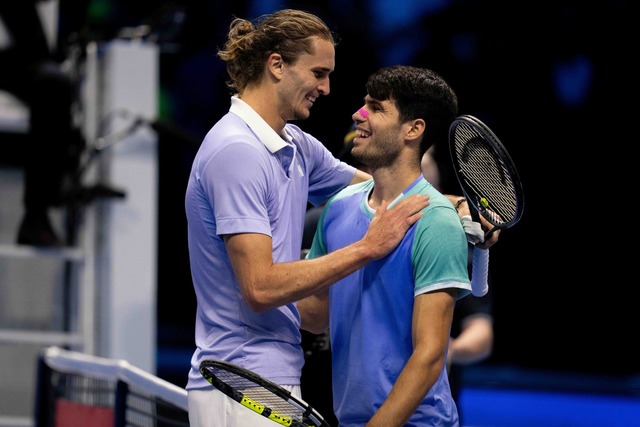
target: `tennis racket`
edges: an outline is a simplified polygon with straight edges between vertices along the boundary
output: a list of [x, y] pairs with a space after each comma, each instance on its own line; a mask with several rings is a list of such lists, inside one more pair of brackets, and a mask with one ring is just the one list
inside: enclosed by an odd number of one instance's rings
[[474, 220], [478, 220], [480, 214], [494, 226], [485, 233], [485, 240], [496, 230], [509, 228], [515, 225], [521, 218], [524, 208], [524, 197], [522, 185], [516, 168], [506, 149], [490, 128], [477, 118], [469, 115], [463, 115], [456, 118], [451, 125], [449, 131], [449, 145], [455, 173], [465, 197], [469, 203]]
[[200, 371], [204, 378], [215, 387], [245, 407], [281, 425], [295, 427], [330, 427], [320, 414], [305, 402], [291, 395], [289, 391], [252, 371], [230, 363], [214, 360], [205, 360], [200, 363]]

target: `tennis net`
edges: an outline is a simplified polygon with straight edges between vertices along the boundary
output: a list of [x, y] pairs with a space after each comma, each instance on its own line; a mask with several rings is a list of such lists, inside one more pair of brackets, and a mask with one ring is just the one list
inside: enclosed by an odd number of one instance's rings
[[187, 391], [169, 382], [148, 373], [123, 360], [104, 358], [67, 350], [54, 346], [43, 349], [38, 359], [38, 368], [35, 405], [35, 427], [175, 427], [189, 426], [187, 408]]

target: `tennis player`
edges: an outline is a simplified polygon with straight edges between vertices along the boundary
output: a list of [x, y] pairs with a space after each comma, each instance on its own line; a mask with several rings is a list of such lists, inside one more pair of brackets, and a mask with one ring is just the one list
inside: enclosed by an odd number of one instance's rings
[[346, 188], [330, 199], [322, 212], [308, 258], [323, 257], [362, 239], [384, 200], [392, 200], [390, 207], [415, 194], [429, 196], [429, 205], [423, 209], [423, 216], [409, 229], [399, 245], [387, 255], [366, 265], [329, 288], [298, 303], [303, 329], [319, 334], [329, 327], [332, 356], [333, 404], [339, 424], [352, 427], [459, 426], [458, 412], [450, 390], [445, 364], [455, 303], [472, 291], [467, 268], [467, 238], [455, 206], [422, 176], [420, 161], [425, 151], [438, 140], [446, 142], [449, 127], [457, 113], [457, 96], [445, 80], [431, 70], [406, 66], [394, 66], [381, 69], [369, 77], [365, 105], [352, 115], [357, 127], [351, 155], [371, 170], [372, 179]]
[[281, 385], [300, 398], [300, 379], [305, 356], [301, 346], [300, 317], [294, 302], [322, 290], [371, 261], [384, 256], [396, 246], [410, 225], [417, 221], [428, 202], [428, 196], [417, 195], [388, 211], [383, 203], [367, 234], [353, 244], [314, 260], [299, 260], [307, 202], [320, 205], [347, 185], [368, 179], [368, 175], [336, 159], [321, 142], [288, 121], [307, 119], [316, 100], [330, 92], [329, 76], [335, 65], [335, 40], [327, 25], [316, 16], [302, 11], [285, 9], [263, 17], [254, 22], [239, 18], [232, 21], [225, 47], [217, 53], [227, 64], [233, 94], [229, 112], [216, 123], [205, 137], [194, 160], [185, 196], [190, 265], [197, 302], [195, 344], [187, 386], [191, 427], [208, 426], [233, 427], [272, 425], [273, 421], [261, 416], [233, 401], [206, 381], [199, 372], [202, 360], [217, 359], [240, 365]]

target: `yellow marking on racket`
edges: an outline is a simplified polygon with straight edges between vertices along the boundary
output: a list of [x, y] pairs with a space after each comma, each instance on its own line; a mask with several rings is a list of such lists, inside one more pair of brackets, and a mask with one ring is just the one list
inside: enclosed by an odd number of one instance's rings
[[489, 204], [488, 200], [486, 198], [482, 197], [481, 197], [479, 201], [483, 208], [488, 208]]
[[[243, 396], [240, 403], [246, 407], [262, 415], [266, 407], [247, 396]], [[287, 426], [291, 426], [292, 422], [292, 417], [283, 416], [277, 413], [272, 411], [268, 418], [282, 425]]]
[[292, 418], [291, 417], [283, 416], [280, 415], [272, 412], [268, 418], [282, 425], [287, 426], [291, 426], [292, 422]]

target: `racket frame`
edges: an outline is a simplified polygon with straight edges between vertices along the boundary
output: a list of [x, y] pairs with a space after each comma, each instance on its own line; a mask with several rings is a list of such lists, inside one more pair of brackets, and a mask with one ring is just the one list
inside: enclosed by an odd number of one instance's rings
[[[321, 415], [313, 408], [301, 399], [294, 396], [287, 390], [281, 386], [261, 376], [254, 372], [234, 364], [217, 360], [203, 360], [200, 365], [200, 372], [209, 383], [237, 402], [249, 409], [281, 425], [293, 427], [330, 427]], [[225, 370], [241, 377], [267, 390], [299, 410], [302, 415], [303, 423], [287, 415], [282, 414], [248, 396], [240, 390], [218, 377], [210, 368], [215, 368]], [[307, 419], [311, 424], [306, 423]]]
[[[482, 215], [494, 227], [486, 233], [485, 238], [498, 229], [505, 229], [514, 226], [521, 218], [524, 208], [524, 195], [521, 181], [513, 160], [504, 146], [492, 130], [478, 118], [470, 115], [460, 115], [451, 123], [449, 130], [449, 141], [450, 153], [454, 167], [454, 172], [471, 209], [474, 220], [478, 222], [478, 215]], [[473, 185], [469, 184], [460, 164], [456, 133], [460, 125], [465, 125], [482, 138], [483, 144], [490, 149], [494, 159], [507, 173], [513, 186], [513, 190], [516, 206], [513, 218], [507, 221], [499, 221], [494, 218], [495, 213], [488, 209], [484, 197], [474, 190]]]

